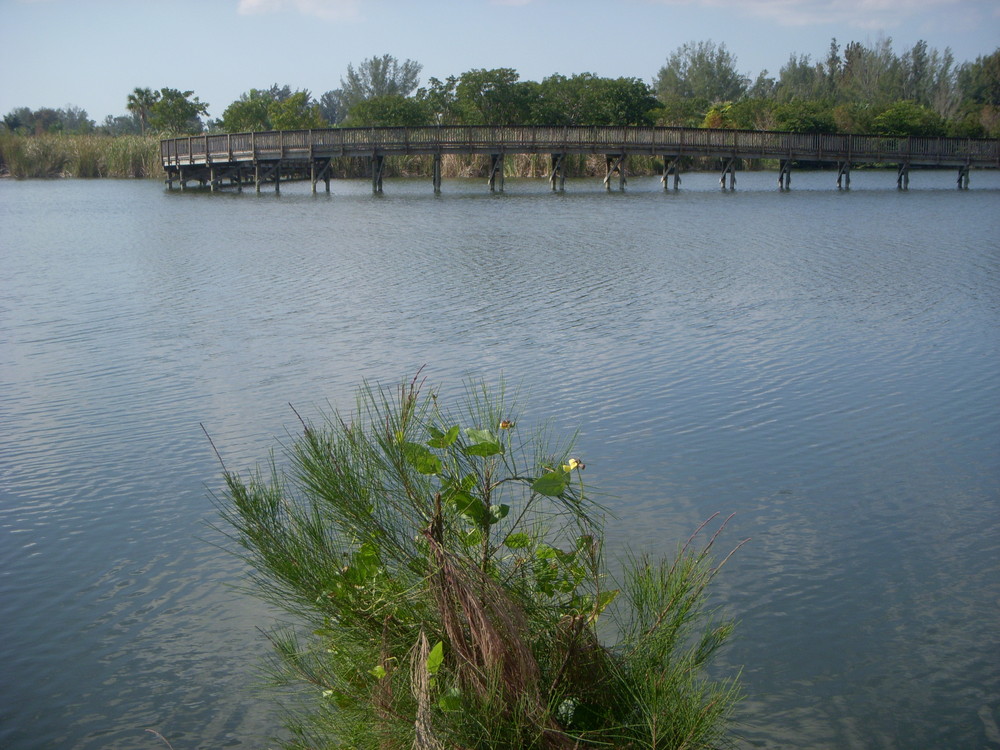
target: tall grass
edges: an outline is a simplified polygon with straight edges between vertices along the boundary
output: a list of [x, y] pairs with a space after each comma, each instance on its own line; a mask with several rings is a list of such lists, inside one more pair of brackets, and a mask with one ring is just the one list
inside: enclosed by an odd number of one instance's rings
[[154, 136], [136, 136], [68, 135], [48, 134], [33, 136], [23, 136], [6, 133], [0, 135], [0, 174], [20, 179], [69, 177], [84, 178], [159, 178], [163, 173], [159, 152], [159, 139]]
[[[3, 132], [0, 136], [0, 175], [18, 178], [127, 178], [158, 179], [164, 175], [159, 154], [159, 139], [156, 135], [140, 136], [69, 135], [47, 134], [27, 137]], [[448, 154], [442, 157], [441, 171], [444, 178], [484, 178], [489, 174], [489, 156]], [[384, 174], [388, 177], [430, 177], [433, 170], [433, 157], [429, 155], [387, 156]], [[550, 172], [550, 157], [546, 154], [512, 154], [505, 161], [505, 175], [511, 177], [545, 178]], [[606, 168], [604, 154], [571, 154], [564, 157], [563, 168], [567, 177], [603, 177]], [[370, 162], [366, 158], [342, 157], [334, 160], [333, 174], [343, 178], [364, 178], [370, 175]], [[627, 167], [629, 175], [652, 175], [662, 171], [662, 160], [653, 156], [631, 155]], [[694, 164], [693, 167], [710, 168], [715, 166]]]

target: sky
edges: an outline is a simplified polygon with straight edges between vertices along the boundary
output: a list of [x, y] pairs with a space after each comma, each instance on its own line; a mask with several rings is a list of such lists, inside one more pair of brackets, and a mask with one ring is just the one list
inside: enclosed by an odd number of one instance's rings
[[17, 107], [81, 107], [99, 124], [108, 115], [126, 114], [126, 97], [135, 87], [189, 89], [209, 106], [209, 117], [216, 118], [244, 92], [276, 83], [320, 95], [339, 86], [349, 64], [385, 54], [422, 63], [421, 82], [481, 68], [511, 67], [526, 81], [587, 72], [606, 77], [635, 77], [651, 83], [671, 53], [685, 43], [707, 40], [726, 45], [741, 71], [753, 79], [764, 69], [775, 77], [792, 53], [824, 60], [831, 41], [872, 43], [890, 37], [898, 55], [922, 39], [939, 52], [950, 47], [958, 63], [986, 55], [1000, 47], [1000, 0], [0, 0], [0, 117]]

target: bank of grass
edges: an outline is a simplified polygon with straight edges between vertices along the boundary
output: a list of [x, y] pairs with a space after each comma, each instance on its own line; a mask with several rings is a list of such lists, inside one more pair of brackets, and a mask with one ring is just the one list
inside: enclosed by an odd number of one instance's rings
[[[159, 139], [156, 135], [140, 136], [69, 135], [49, 134], [26, 136], [4, 133], [0, 137], [0, 175], [18, 179], [39, 178], [122, 178], [161, 179], [164, 174], [160, 160]], [[489, 157], [484, 155], [448, 155], [442, 157], [442, 177], [447, 178], [485, 178], [489, 171]], [[548, 154], [511, 154], [505, 161], [505, 176], [510, 177], [541, 178], [547, 177], [552, 166]], [[384, 174], [388, 177], [431, 177], [434, 159], [429, 155], [387, 157]], [[565, 157], [563, 167], [566, 177], [603, 177], [607, 168], [603, 154], [570, 154]], [[343, 178], [362, 178], [370, 175], [369, 159], [343, 157], [333, 161], [333, 175]], [[663, 160], [652, 156], [630, 155], [627, 167], [628, 174], [638, 176], [662, 173]]]
[[18, 179], [71, 177], [76, 178], [160, 178], [163, 174], [159, 153], [159, 139], [155, 136], [139, 136], [69, 135], [47, 134], [32, 136], [23, 136], [6, 133], [0, 135], [0, 174]]
[[[445, 154], [441, 161], [441, 173], [444, 178], [485, 178], [489, 174], [490, 160], [486, 155], [467, 155]], [[505, 158], [504, 173], [507, 177], [542, 178], [548, 176], [551, 169], [551, 157], [547, 154], [510, 154]], [[433, 157], [429, 155], [388, 157], [385, 162], [385, 177], [430, 177], [433, 167]], [[567, 154], [563, 162], [563, 169], [566, 177], [603, 177], [606, 169], [605, 156], [601, 154]], [[663, 165], [662, 159], [650, 156], [631, 155], [628, 160], [628, 173], [634, 175], [651, 175], [661, 173]], [[340, 174], [350, 177], [362, 177], [368, 174], [367, 160], [355, 159], [334, 163], [335, 173], [340, 165]]]

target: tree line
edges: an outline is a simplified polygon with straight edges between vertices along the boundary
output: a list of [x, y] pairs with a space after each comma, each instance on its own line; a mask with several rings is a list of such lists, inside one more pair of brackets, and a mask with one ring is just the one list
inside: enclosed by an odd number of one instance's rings
[[898, 55], [888, 37], [872, 43], [851, 42], [842, 48], [834, 38], [822, 59], [793, 53], [775, 77], [765, 70], [753, 79], [739, 71], [736, 57], [724, 45], [709, 41], [686, 43], [671, 53], [650, 84], [636, 78], [606, 78], [587, 73], [568, 76], [554, 74], [539, 82], [522, 80], [514, 68], [477, 69], [420, 85], [421, 64], [386, 54], [349, 65], [338, 87], [315, 98], [310, 91], [277, 84], [245, 92], [215, 120], [207, 119], [208, 107], [191, 90], [136, 88], [126, 98], [127, 113], [95, 124], [83, 109], [15, 108], [3, 118], [3, 129], [16, 133], [176, 134], [370, 126], [481, 125], [658, 125], [832, 133], [857, 132], [923, 136], [1000, 137], [1000, 49], [959, 65], [949, 48], [940, 53], [922, 40]]

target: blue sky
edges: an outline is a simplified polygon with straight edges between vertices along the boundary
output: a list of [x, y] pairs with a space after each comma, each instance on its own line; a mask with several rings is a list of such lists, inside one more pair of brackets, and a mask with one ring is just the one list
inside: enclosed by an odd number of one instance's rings
[[551, 74], [593, 73], [608, 77], [633, 76], [650, 82], [671, 52], [686, 42], [709, 39], [725, 44], [751, 79], [764, 68], [775, 76], [792, 52], [824, 58], [830, 40], [872, 42], [890, 36], [898, 53], [922, 39], [938, 51], [950, 46], [957, 61], [973, 60], [1000, 47], [1000, 0], [33, 0], [0, 0], [0, 116], [19, 106], [82, 107], [99, 123], [107, 115], [124, 114], [126, 95], [136, 87], [193, 89], [215, 118], [244, 91], [277, 83], [310, 90], [316, 96], [337, 87], [348, 64], [386, 53], [423, 64], [422, 82], [431, 76], [442, 78], [476, 68], [514, 67], [524, 80], [539, 80]]

